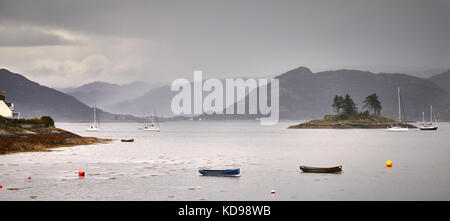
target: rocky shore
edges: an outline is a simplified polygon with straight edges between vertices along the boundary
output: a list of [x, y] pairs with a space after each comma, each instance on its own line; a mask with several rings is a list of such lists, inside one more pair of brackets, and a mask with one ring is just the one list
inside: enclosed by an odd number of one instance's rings
[[0, 154], [31, 151], [43, 151], [49, 148], [61, 147], [65, 146], [84, 145], [109, 142], [112, 139], [105, 139], [93, 137], [83, 137], [78, 135], [61, 129], [54, 128], [18, 129], [0, 129]]
[[[338, 122], [322, 122], [324, 123], [316, 122], [306, 122], [297, 125], [293, 125], [288, 127], [290, 129], [384, 129], [388, 128], [393, 124], [391, 123], [366, 123], [344, 122], [346, 123]], [[417, 128], [416, 126], [409, 124], [403, 123], [399, 126], [404, 127], [413, 128]]]

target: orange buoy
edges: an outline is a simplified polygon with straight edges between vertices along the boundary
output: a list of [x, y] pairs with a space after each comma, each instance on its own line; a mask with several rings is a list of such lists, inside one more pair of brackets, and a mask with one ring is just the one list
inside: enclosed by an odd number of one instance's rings
[[85, 171], [81, 170], [78, 172], [78, 173], [80, 177], [84, 177], [85, 175]]
[[386, 163], [386, 167], [391, 168], [392, 166], [392, 161], [387, 161]]

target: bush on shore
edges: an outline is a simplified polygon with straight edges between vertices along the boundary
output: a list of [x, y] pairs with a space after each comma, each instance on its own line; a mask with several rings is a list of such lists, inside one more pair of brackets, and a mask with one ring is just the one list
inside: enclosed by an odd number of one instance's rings
[[41, 118], [27, 119], [8, 119], [4, 117], [0, 116], [0, 126], [6, 127], [4, 126], [11, 127], [15, 127], [19, 126], [23, 124], [36, 125], [43, 125], [46, 127], [54, 127], [54, 120], [49, 116], [42, 116]]
[[368, 122], [387, 123], [391, 123], [395, 121], [393, 120], [379, 115], [371, 114], [367, 111], [363, 111], [365, 112], [360, 112], [353, 114], [342, 113], [337, 115], [328, 115], [322, 120], [316, 120], [319, 122], [350, 122], [361, 123]]

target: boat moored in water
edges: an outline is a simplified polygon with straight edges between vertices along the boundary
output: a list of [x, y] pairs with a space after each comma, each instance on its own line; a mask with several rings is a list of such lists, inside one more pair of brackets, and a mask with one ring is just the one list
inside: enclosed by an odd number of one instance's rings
[[236, 168], [238, 169], [233, 169], [215, 170], [203, 169], [199, 170], [199, 173], [205, 176], [239, 176], [240, 174], [240, 168]]
[[342, 165], [334, 167], [316, 167], [304, 166], [300, 166], [300, 170], [301, 170], [306, 173], [341, 173], [342, 171]]
[[409, 129], [406, 127], [394, 126], [389, 127], [391, 128], [387, 128], [387, 131], [394, 132], [407, 132]]
[[134, 142], [134, 139], [121, 139], [121, 142]]
[[[428, 131], [436, 131], [438, 129], [436, 116], [435, 116], [431, 104], [430, 109], [430, 123], [425, 123], [424, 114], [425, 113], [422, 113], [423, 123], [419, 126], [419, 130]], [[433, 115], [435, 120], [436, 126], [433, 123]]]
[[153, 113], [152, 122], [153, 123], [145, 124], [143, 130], [146, 131], [153, 131], [160, 132], [160, 126], [156, 116], [154, 112], [154, 110], [151, 112]]
[[402, 123], [402, 117], [401, 112], [402, 114], [401, 107], [402, 105], [400, 93], [400, 89], [398, 86], [398, 120], [399, 124], [397, 125], [393, 125], [386, 130], [389, 132], [407, 132], [409, 131], [408, 127], [401, 127], [400, 123]]
[[429, 130], [435, 131], [439, 128], [437, 126], [427, 125], [419, 127], [420, 130], [426, 130], [424, 131]]
[[89, 126], [86, 130], [86, 131], [91, 132], [96, 132], [100, 131], [100, 127], [99, 124], [96, 119], [96, 106], [95, 104], [93, 108], [94, 114], [94, 119], [93, 123], [89, 125]]

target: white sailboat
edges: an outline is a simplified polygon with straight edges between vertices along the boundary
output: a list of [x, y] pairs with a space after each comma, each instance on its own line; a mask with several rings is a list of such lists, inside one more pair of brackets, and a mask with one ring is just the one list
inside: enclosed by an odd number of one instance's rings
[[[434, 115], [432, 108], [432, 104], [430, 107], [430, 123], [425, 123], [424, 117], [424, 113], [422, 114], [423, 116], [423, 123], [419, 126], [419, 130], [436, 130], [438, 129], [437, 125], [437, 121], [435, 116]], [[436, 126], [433, 125], [433, 116], [434, 116], [436, 124]]]
[[98, 122], [97, 124], [96, 115], [96, 107], [95, 104], [93, 108], [94, 110], [94, 122], [91, 124], [89, 126], [86, 130], [86, 131], [95, 132], [100, 131], [100, 128]]
[[144, 125], [144, 129], [142, 130], [147, 131], [155, 131], [160, 132], [160, 126], [158, 120], [157, 122], [157, 118], [154, 112], [154, 109], [153, 112], [152, 123], [146, 124]]
[[399, 124], [397, 125], [392, 125], [389, 129], [388, 127], [387, 131], [392, 132], [407, 132], [409, 130], [408, 127], [401, 127], [400, 124], [402, 122], [401, 115], [401, 100], [400, 93], [400, 89], [398, 86], [398, 114], [399, 118], [398, 120]]

